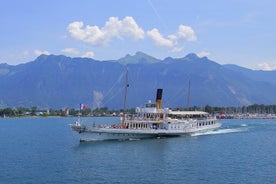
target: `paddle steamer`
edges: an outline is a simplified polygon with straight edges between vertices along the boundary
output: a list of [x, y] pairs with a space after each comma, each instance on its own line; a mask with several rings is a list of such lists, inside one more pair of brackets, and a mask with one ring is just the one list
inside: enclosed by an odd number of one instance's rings
[[206, 131], [215, 129], [219, 128], [221, 124], [214, 115], [213, 116], [206, 112], [200, 111], [190, 111], [172, 110], [169, 108], [162, 108], [162, 89], [157, 89], [156, 102], [152, 103], [150, 100], [143, 108], [136, 108], [136, 114], [126, 114], [125, 112], [121, 118], [121, 122], [117, 124], [105, 126], [101, 125], [96, 126], [96, 125], [91, 126], [85, 125], [79, 120], [74, 123], [70, 125], [73, 130], [79, 133], [80, 137], [80, 141], [112, 140], [124, 140], [133, 139], [154, 138], [161, 137], [180, 136], [202, 131]]

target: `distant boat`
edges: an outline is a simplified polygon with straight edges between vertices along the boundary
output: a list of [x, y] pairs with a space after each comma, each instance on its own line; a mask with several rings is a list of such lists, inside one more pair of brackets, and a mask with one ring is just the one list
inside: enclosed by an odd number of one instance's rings
[[209, 113], [201, 111], [175, 111], [168, 108], [162, 108], [162, 89], [157, 89], [156, 102], [155, 104], [150, 101], [142, 108], [136, 108], [136, 114], [124, 114], [121, 119], [120, 123], [108, 126], [101, 125], [97, 126], [89, 126], [82, 124], [80, 120], [70, 125], [73, 130], [79, 133], [80, 137], [80, 141], [114, 140], [118, 140], [139, 139], [147, 138], [166, 137], [188, 135], [192, 133], [210, 130], [219, 128], [221, 124], [215, 116], [211, 116]]

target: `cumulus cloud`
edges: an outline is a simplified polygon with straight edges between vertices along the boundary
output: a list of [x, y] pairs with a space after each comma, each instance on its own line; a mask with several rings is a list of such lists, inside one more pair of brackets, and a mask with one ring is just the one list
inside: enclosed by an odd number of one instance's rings
[[94, 52], [90, 51], [85, 51], [87, 52], [83, 51], [79, 51], [78, 49], [74, 48], [65, 48], [60, 51], [66, 54], [71, 55], [78, 56], [86, 58], [93, 58], [94, 56]]
[[196, 54], [198, 55], [196, 56], [200, 57], [204, 57], [210, 55], [210, 53], [205, 51], [202, 51]]
[[80, 54], [80, 51], [76, 50], [78, 49], [72, 48], [65, 48], [61, 50], [62, 52], [68, 54], [72, 55], [76, 55]]
[[128, 37], [134, 40], [144, 39], [144, 32], [142, 28], [140, 28], [132, 17], [127, 16], [123, 20], [119, 20], [118, 17], [110, 17], [108, 21], [106, 22], [104, 27], [100, 28], [97, 26], [91, 26], [87, 25], [86, 27], [82, 27], [84, 26], [83, 22], [79, 21], [73, 22], [68, 25], [67, 29], [71, 37], [75, 38], [75, 39], [95, 45], [105, 45], [109, 43], [113, 38], [123, 39]]
[[[68, 25], [67, 30], [70, 36], [75, 39], [84, 42], [89, 43], [95, 46], [100, 46], [107, 45], [114, 39], [125, 40], [123, 39], [129, 38], [133, 40], [141, 40], [145, 38], [145, 33], [143, 29], [137, 24], [133, 17], [128, 16], [121, 20], [117, 17], [110, 17], [103, 27], [100, 27], [96, 25], [92, 26], [88, 25], [84, 26], [84, 23], [80, 21], [73, 22]], [[180, 24], [174, 34], [162, 35], [158, 29], [154, 28], [146, 32], [146, 36], [151, 39], [152, 39], [155, 45], [169, 48], [173, 52], [177, 52], [181, 51], [184, 47], [183, 46], [183, 41], [189, 42], [193, 42], [197, 40], [195, 32], [190, 26]]]
[[172, 52], [178, 52], [182, 50], [184, 48], [179, 46], [180, 45], [179, 42], [184, 41], [191, 41], [189, 42], [196, 41], [197, 39], [197, 38], [194, 31], [190, 26], [180, 25], [177, 32], [175, 34], [171, 34], [166, 37], [165, 37], [160, 33], [158, 29], [155, 28], [147, 32], [147, 36], [151, 38], [154, 42], [156, 45], [161, 46], [169, 47], [170, 48]]
[[174, 45], [172, 40], [168, 38], [164, 38], [164, 36], [160, 33], [158, 29], [155, 28], [147, 32], [147, 35], [154, 41], [156, 45], [162, 46], [171, 47]]
[[82, 55], [82, 57], [87, 58], [93, 58], [94, 56], [94, 52], [90, 51], [87, 52]]
[[178, 39], [183, 39], [187, 41], [196, 41], [197, 39], [197, 38], [194, 31], [190, 26], [180, 25], [178, 29], [177, 36]]
[[269, 71], [276, 70], [276, 66], [272, 66], [267, 63], [260, 63], [262, 64], [258, 64], [259, 68], [262, 70]]
[[37, 56], [39, 56], [43, 54], [48, 55], [50, 55], [50, 52], [45, 50], [46, 51], [36, 50], [38, 49], [34, 50], [34, 54]]

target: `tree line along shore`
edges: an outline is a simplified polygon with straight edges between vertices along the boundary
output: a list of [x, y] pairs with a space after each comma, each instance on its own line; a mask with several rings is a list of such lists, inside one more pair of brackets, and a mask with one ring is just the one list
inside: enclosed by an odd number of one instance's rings
[[[0, 109], [0, 117], [4, 118], [11, 117], [49, 117], [56, 116], [58, 117], [79, 116], [79, 115], [88, 117], [91, 116], [120, 116], [124, 111], [123, 109], [115, 110], [111, 110], [107, 107], [95, 108], [97, 109], [86, 108], [81, 110], [79, 109], [71, 109], [67, 108], [59, 109], [41, 109], [35, 106], [28, 108], [24, 107], [12, 108], [9, 107]], [[214, 115], [216, 115], [220, 118], [229, 118], [227, 119], [234, 118], [276, 118], [276, 105], [253, 104], [253, 105], [238, 107], [216, 107], [208, 105], [201, 107], [196, 106], [187, 108], [180, 107], [178, 108], [174, 108], [174, 110], [181, 110], [200, 111], [204, 111]], [[130, 114], [135, 113], [135, 108], [131, 108], [125, 111]]]

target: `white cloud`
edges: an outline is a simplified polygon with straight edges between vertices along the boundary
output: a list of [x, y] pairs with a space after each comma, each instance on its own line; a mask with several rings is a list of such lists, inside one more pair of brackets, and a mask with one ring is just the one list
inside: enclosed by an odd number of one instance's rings
[[182, 50], [183, 50], [184, 46], [180, 46], [179, 42], [184, 41], [196, 41], [197, 38], [196, 37], [195, 33], [191, 27], [189, 26], [180, 25], [178, 29], [177, 33], [168, 35], [169, 36], [165, 37], [160, 33], [158, 29], [155, 28], [147, 32], [147, 36], [151, 38], [154, 42], [156, 45], [161, 46], [169, 47], [170, 48], [172, 52], [178, 52]]
[[262, 64], [258, 64], [260, 70], [271, 71], [272, 70], [276, 70], [276, 66], [272, 66], [267, 63], [260, 63]]
[[100, 28], [97, 26], [91, 26], [87, 25], [84, 29], [83, 26], [83, 22], [79, 21], [73, 22], [68, 25], [67, 29], [71, 37], [75, 38], [75, 39], [95, 45], [104, 45], [108, 44], [111, 40], [114, 37], [119, 39], [130, 38], [134, 40], [144, 39], [144, 32], [142, 28], [140, 28], [132, 17], [126, 17], [122, 20], [119, 20], [118, 17], [110, 17], [108, 21], [106, 23], [104, 27]]
[[204, 57], [210, 55], [210, 53], [205, 51], [202, 51], [196, 54], [198, 55], [196, 56], [200, 57]]
[[157, 31], [159, 30], [155, 28], [147, 32], [147, 35], [154, 41], [156, 45], [160, 46], [173, 47], [173, 45], [174, 45], [172, 40], [168, 38], [169, 39], [164, 38], [162, 34], [159, 33], [161, 32]]
[[48, 55], [50, 55], [50, 52], [45, 50], [46, 51], [42, 51], [37, 49], [35, 51], [34, 49], [34, 54], [37, 56], [39, 56], [43, 54]]
[[90, 51], [84, 52], [82, 52], [75, 48], [65, 48], [61, 50], [62, 52], [69, 55], [80, 56], [86, 58], [93, 58], [94, 56], [94, 52]]
[[22, 52], [22, 55], [25, 57], [29, 56], [29, 52], [30, 51], [26, 50]]
[[90, 51], [87, 52], [82, 55], [82, 57], [87, 58], [93, 58], [94, 56], [94, 52]]
[[[70, 36], [75, 39], [84, 42], [89, 43], [96, 46], [108, 45], [114, 38], [122, 40], [129, 38], [133, 40], [139, 40], [144, 39], [145, 35], [144, 31], [136, 22], [133, 17], [128, 16], [121, 20], [117, 17], [110, 17], [103, 27], [99, 27], [96, 25], [92, 26], [88, 25], [84, 27], [83, 22], [79, 21], [73, 22], [68, 25], [67, 29]], [[147, 36], [154, 41], [155, 45], [169, 48], [173, 52], [178, 52], [185, 48], [181, 44], [185, 41], [192, 42], [197, 40], [195, 32], [192, 27], [180, 24], [176, 33], [172, 34], [166, 36], [162, 35], [158, 29], [154, 28], [148, 31], [147, 32]]]
[[194, 31], [190, 26], [180, 25], [178, 30], [177, 35], [178, 39], [183, 39], [187, 41], [196, 41], [197, 39], [197, 38]]
[[132, 17], [126, 16], [123, 20], [119, 20], [118, 17], [110, 17], [108, 22], [106, 22], [106, 23], [102, 30], [107, 33], [109, 37], [116, 37], [122, 39], [125, 37], [129, 37], [135, 40], [143, 39], [144, 37], [144, 33], [143, 29], [140, 28]]
[[72, 55], [76, 55], [80, 54], [80, 51], [76, 50], [78, 49], [72, 48], [65, 48], [61, 50], [62, 52], [68, 54]]

